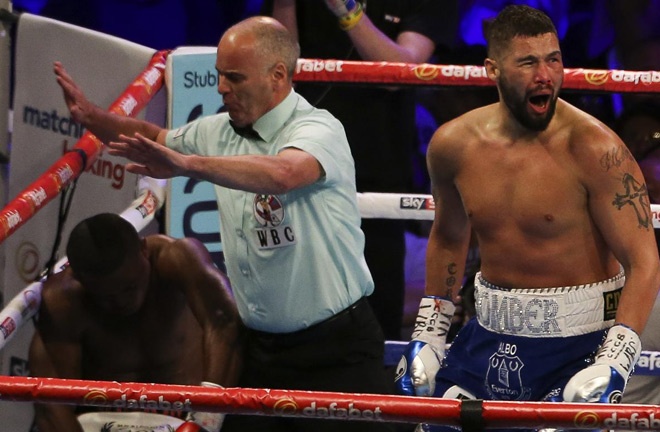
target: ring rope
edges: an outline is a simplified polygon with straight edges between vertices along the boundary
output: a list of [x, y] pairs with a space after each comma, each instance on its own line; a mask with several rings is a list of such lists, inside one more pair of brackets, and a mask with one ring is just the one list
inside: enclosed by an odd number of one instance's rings
[[612, 428], [643, 430], [660, 429], [660, 405], [521, 402], [444, 399], [427, 397], [263, 389], [235, 388], [214, 388], [177, 385], [24, 377], [0, 377], [0, 400], [26, 402], [56, 403], [106, 408], [149, 410], [220, 412], [234, 414], [250, 414], [327, 419], [414, 423], [434, 423], [460, 427], [465, 422], [490, 428], [531, 428], [560, 427], [576, 429]]
[[[494, 86], [494, 82], [488, 77], [484, 66], [470, 65], [452, 65], [376, 62], [318, 59], [299, 59], [293, 81], [310, 82], [352, 83], [371, 84], [416, 85], [485, 87]], [[660, 71], [636, 71], [575, 68], [564, 68], [564, 76], [563, 89], [593, 92], [660, 93]]]
[[[0, 211], [0, 244], [63, 190], [68, 185], [84, 171], [85, 161], [90, 165], [95, 161], [103, 145], [91, 132], [85, 132], [72, 149], [66, 153], [46, 170], [42, 175], [20, 193]], [[164, 79], [165, 62], [169, 51], [158, 51], [152, 58], [149, 64], [115, 101], [111, 104], [109, 111], [126, 116], [134, 117], [144, 108], [162, 86]], [[86, 161], [82, 157], [80, 151], [84, 152], [86, 156]]]
[[[483, 66], [467, 65], [448, 65], [353, 61], [314, 59], [299, 59], [294, 77], [298, 81], [408, 85], [464, 86], [492, 86], [493, 82], [489, 79]], [[37, 210], [53, 198], [82, 171], [82, 160], [76, 157], [76, 151], [67, 154], [47, 170], [38, 180], [23, 191], [0, 212], [0, 243], [35, 214]], [[660, 71], [636, 71], [565, 68], [564, 88], [584, 91], [646, 93], [660, 93]], [[159, 51], [154, 56], [148, 66], [116, 102], [112, 104], [110, 110], [132, 116], [138, 113], [162, 85], [166, 58], [170, 51]], [[91, 163], [96, 157], [102, 144], [93, 135], [86, 133], [73, 148], [83, 148]]]
[[[362, 218], [376, 218], [393, 219], [416, 220], [433, 220], [434, 216], [435, 204], [432, 195], [420, 194], [376, 193], [369, 192], [357, 194], [359, 210]], [[660, 228], [660, 205], [656, 204], [651, 204], [651, 215], [654, 228]]]

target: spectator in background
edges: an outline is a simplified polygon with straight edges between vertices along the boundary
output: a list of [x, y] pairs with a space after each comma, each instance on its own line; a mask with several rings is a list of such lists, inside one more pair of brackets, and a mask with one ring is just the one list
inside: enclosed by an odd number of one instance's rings
[[[302, 58], [315, 58], [418, 63], [443, 60], [455, 41], [458, 18], [458, 1], [416, 0], [367, 1], [341, 0], [265, 0], [263, 12], [281, 21], [299, 40]], [[400, 89], [369, 86], [331, 85], [315, 83], [298, 83], [295, 88], [316, 107], [327, 109], [341, 121], [345, 128], [352, 153], [355, 159], [357, 187], [358, 192], [413, 192], [413, 159], [418, 143], [415, 119], [415, 92], [411, 89]], [[366, 237], [365, 256], [374, 278], [375, 289], [369, 299], [385, 333], [386, 339], [399, 340], [401, 335], [405, 287], [404, 272], [406, 222], [401, 220], [364, 219], [361, 225]]]

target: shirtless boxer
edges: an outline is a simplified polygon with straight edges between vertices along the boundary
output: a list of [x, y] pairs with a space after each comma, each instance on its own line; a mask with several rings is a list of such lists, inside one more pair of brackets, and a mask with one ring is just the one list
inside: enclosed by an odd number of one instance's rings
[[[486, 72], [497, 85], [500, 102], [471, 111], [437, 129], [426, 155], [437, 207], [428, 245], [426, 287], [412, 339], [398, 367], [397, 384], [403, 393], [443, 397], [527, 401], [617, 402], [642, 348], [638, 335], [643, 330], [660, 284], [660, 273], [646, 185], [640, 169], [620, 138], [601, 122], [558, 97], [564, 72], [556, 28], [545, 14], [527, 6], [506, 6], [489, 27]], [[475, 292], [477, 316], [461, 330], [445, 357], [445, 337], [454, 309], [450, 299], [456, 295], [462, 281], [471, 228], [477, 236], [482, 261]]]
[[[41, 305], [30, 350], [30, 369], [33, 376], [191, 385], [213, 385], [232, 386], [236, 384], [241, 360], [239, 316], [226, 278], [214, 265], [208, 252], [201, 243], [193, 239], [175, 239], [162, 235], [153, 235], [141, 238], [130, 223], [115, 214], [100, 214], [82, 221], [71, 232], [66, 251], [70, 266], [49, 278], [44, 284]], [[84, 414], [78, 422], [76, 408], [68, 405], [40, 404], [36, 406], [36, 419], [40, 432], [83, 431], [81, 423], [90, 421], [90, 414]], [[93, 413], [93, 421], [103, 423], [144, 425], [136, 422], [163, 421], [176, 428], [187, 413], [175, 412], [159, 412], [161, 419], [154, 413], [141, 418], [135, 414]], [[223, 416], [216, 414], [194, 413], [205, 422], [209, 431], [219, 429]]]

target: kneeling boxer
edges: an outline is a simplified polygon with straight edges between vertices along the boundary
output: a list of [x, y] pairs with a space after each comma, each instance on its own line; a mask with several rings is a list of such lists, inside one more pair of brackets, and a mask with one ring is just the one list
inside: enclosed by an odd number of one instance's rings
[[[70, 266], [44, 281], [41, 304], [29, 356], [31, 374], [35, 376], [97, 380], [193, 385], [232, 386], [236, 384], [241, 360], [241, 324], [226, 277], [217, 269], [205, 247], [195, 239], [175, 239], [160, 234], [141, 238], [130, 223], [115, 214], [100, 214], [81, 221], [71, 232], [66, 250]], [[84, 414], [71, 405], [35, 404], [36, 422], [41, 432], [88, 431], [84, 424], [140, 424], [172, 431], [187, 418], [196, 421], [210, 432], [220, 431], [223, 415], [214, 413], [167, 412], [155, 419], [151, 416], [131, 418], [116, 419], [112, 413], [99, 413], [96, 417]]]

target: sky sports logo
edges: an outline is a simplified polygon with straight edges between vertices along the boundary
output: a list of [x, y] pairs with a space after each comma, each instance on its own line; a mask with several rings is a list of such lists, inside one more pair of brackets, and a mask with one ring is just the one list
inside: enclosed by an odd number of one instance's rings
[[434, 210], [435, 208], [433, 198], [427, 197], [404, 196], [400, 198], [400, 208], [406, 210]]

